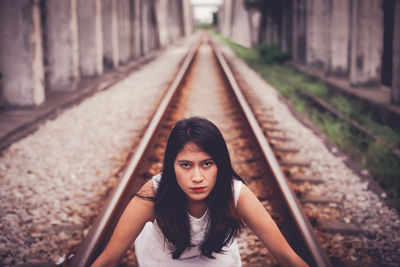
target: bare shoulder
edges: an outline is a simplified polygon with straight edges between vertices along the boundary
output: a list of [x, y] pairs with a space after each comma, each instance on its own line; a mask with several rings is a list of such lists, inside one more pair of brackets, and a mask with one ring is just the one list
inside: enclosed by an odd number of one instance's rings
[[254, 193], [251, 191], [245, 183], [242, 183], [240, 191], [239, 199], [238, 200], [238, 206], [239, 204], [239, 203], [248, 200], [250, 198], [255, 197]]
[[155, 194], [155, 191], [152, 179], [150, 179], [140, 188], [136, 194], [138, 196], [144, 198], [154, 198]]
[[249, 213], [256, 211], [264, 210], [263, 206], [255, 195], [249, 188], [246, 184], [243, 183], [241, 187], [240, 193], [237, 205], [237, 209], [239, 213], [241, 216], [245, 216], [249, 215]]
[[141, 218], [138, 220], [141, 221], [144, 219], [143, 224], [145, 220], [146, 221], [153, 221], [154, 217], [154, 195], [155, 197], [154, 187], [151, 180], [149, 180], [141, 187], [135, 195], [130, 201], [126, 209], [126, 213], [128, 217], [133, 220], [134, 216], [137, 214], [141, 214]]

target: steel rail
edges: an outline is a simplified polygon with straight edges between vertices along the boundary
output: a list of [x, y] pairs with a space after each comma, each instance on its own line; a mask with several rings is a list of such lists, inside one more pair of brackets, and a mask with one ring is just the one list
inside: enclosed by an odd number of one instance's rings
[[278, 185], [283, 195], [284, 199], [301, 235], [307, 246], [307, 249], [310, 254], [313, 266], [325, 267], [332, 266], [332, 265], [316, 236], [309, 221], [302, 210], [301, 205], [294, 193], [288, 184], [287, 179], [281, 170], [278, 162], [269, 144], [266, 139], [262, 130], [257, 121], [238, 84], [223, 55], [213, 41], [211, 40], [214, 51], [220, 65], [229, 83], [231, 88], [234, 93], [262, 151], [267, 163], [270, 165], [268, 167], [276, 179]]
[[121, 179], [114, 190], [107, 203], [95, 221], [92, 227], [77, 253], [73, 258], [71, 262], [71, 266], [82, 267], [90, 265], [101, 252], [107, 243], [115, 227], [124, 208], [125, 208], [131, 197], [138, 189], [138, 185], [132, 186], [135, 182], [135, 178], [144, 155], [148, 149], [156, 130], [160, 124], [173, 98], [182, 82], [184, 77], [192, 62], [202, 41], [201, 37], [191, 48], [185, 57], [181, 66], [171, 85], [166, 92], [160, 104], [146, 130], [134, 154], [128, 164]]

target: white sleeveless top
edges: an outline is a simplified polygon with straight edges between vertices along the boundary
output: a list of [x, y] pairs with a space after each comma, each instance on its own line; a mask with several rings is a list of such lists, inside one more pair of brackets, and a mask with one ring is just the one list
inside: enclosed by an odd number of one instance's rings
[[[188, 213], [190, 222], [191, 232], [191, 241], [194, 246], [188, 249], [181, 255], [179, 259], [173, 259], [170, 251], [165, 243], [163, 235], [156, 221], [146, 223], [143, 229], [136, 239], [135, 244], [135, 249], [139, 267], [148, 267], [161, 266], [165, 267], [196, 266], [205, 266], [209, 267], [213, 266], [217, 267], [226, 266], [241, 266], [241, 261], [238, 247], [236, 239], [228, 246], [227, 246], [222, 249], [226, 252], [220, 253], [213, 253], [216, 259], [212, 259], [202, 256], [199, 246], [204, 239], [209, 216], [208, 209], [201, 218], [195, 218]], [[239, 198], [242, 182], [238, 180], [234, 179], [233, 186], [235, 207], [236, 206]], [[161, 178], [161, 173], [152, 178], [155, 191], [158, 187], [158, 185]]]

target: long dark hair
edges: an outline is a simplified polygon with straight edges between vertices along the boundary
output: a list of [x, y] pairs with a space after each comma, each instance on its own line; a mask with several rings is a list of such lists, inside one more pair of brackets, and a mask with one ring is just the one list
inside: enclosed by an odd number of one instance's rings
[[244, 226], [235, 208], [232, 187], [233, 189], [233, 179], [242, 180], [233, 169], [226, 144], [222, 135], [216, 126], [211, 122], [204, 118], [198, 117], [192, 117], [180, 121], [174, 126], [168, 138], [167, 144], [164, 157], [164, 162], [161, 180], [155, 194], [155, 207], [154, 205], [155, 218], [175, 259], [179, 258], [184, 251], [192, 245], [191, 242], [189, 218], [186, 210], [187, 200], [187, 196], [178, 185], [174, 169], [174, 162], [177, 155], [187, 143], [193, 142], [205, 152], [211, 156], [216, 164], [217, 168], [217, 178], [215, 186], [206, 199], [209, 211], [209, 220], [205, 240], [200, 244], [201, 255], [211, 258], [215, 258], [212, 253], [219, 253], [223, 252], [223, 247], [231, 243], [238, 232]]

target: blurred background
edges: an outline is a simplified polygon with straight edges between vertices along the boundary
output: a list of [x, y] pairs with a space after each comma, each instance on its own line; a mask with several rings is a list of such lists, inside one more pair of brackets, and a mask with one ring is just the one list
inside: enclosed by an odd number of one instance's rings
[[[63, 111], [76, 105], [121, 81], [177, 47], [180, 47], [164, 66], [159, 65], [160, 73], [169, 74], [178, 66], [184, 51], [188, 50], [190, 42], [205, 32], [233, 51], [235, 55], [277, 91], [284, 102], [309, 127], [328, 143], [331, 151], [351, 169], [367, 185], [356, 190], [363, 191], [371, 190], [396, 215], [390, 220], [390, 231], [398, 229], [398, 213], [400, 201], [400, 0], [134, 0], [0, 0], [0, 192], [0, 202], [5, 203], [0, 212], [0, 259], [6, 266], [28, 261], [33, 257], [27, 248], [23, 253], [16, 248], [45, 240], [31, 227], [20, 229], [22, 215], [17, 219], [19, 200], [31, 198], [22, 189], [40, 171], [34, 171], [36, 164], [48, 160], [40, 152], [51, 145], [35, 143], [22, 154], [24, 138], [36, 132], [48, 120], [56, 119]], [[386, 260], [378, 259], [386, 264], [399, 264], [400, 246], [400, 238], [394, 235], [393, 240], [385, 241], [391, 256]], [[128, 87], [146, 86], [156, 77], [162, 79], [163, 75], [158, 73], [131, 81]], [[33, 240], [25, 241], [17, 234], [9, 234], [14, 231], [28, 231]], [[45, 141], [58, 139], [52, 133], [40, 139]], [[78, 142], [78, 138], [66, 138], [59, 143]], [[64, 176], [75, 181], [77, 176], [73, 173]], [[364, 218], [356, 223], [372, 225]], [[143, 101], [136, 105], [140, 108], [147, 106]], [[371, 259], [375, 259], [374, 250], [370, 249]], [[146, 125], [148, 118], [137, 125]], [[380, 216], [390, 218], [384, 211]], [[28, 223], [35, 224], [33, 219], [27, 219]], [[360, 202], [367, 203], [362, 196]], [[158, 65], [151, 65], [155, 71]], [[41, 253], [38, 247], [35, 255]], [[51, 169], [50, 165], [41, 169]]]

